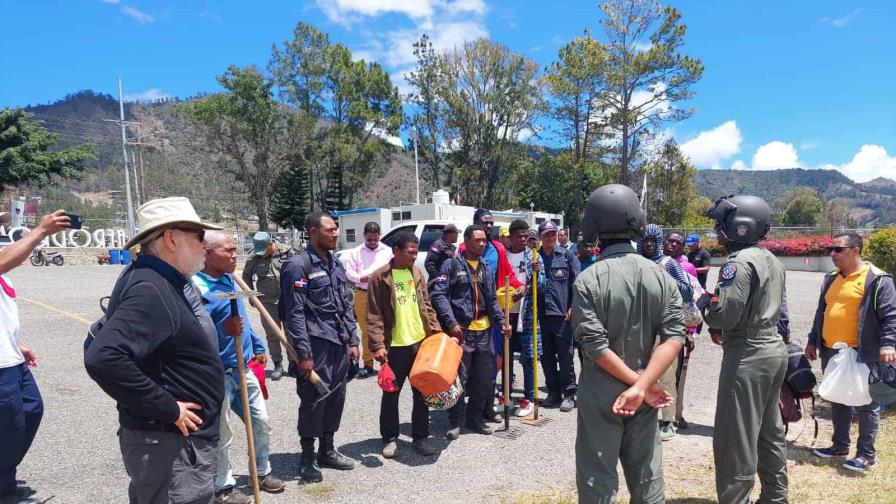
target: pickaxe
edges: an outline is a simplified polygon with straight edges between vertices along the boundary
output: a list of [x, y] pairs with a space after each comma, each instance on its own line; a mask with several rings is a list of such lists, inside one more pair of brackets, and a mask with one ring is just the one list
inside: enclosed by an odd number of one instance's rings
[[[256, 463], [254, 441], [249, 403], [244, 357], [241, 338], [240, 334], [234, 338], [237, 365], [240, 383], [240, 389], [243, 417], [247, 437], [250, 477], [252, 484], [255, 503], [260, 504], [261, 500]], [[254, 301], [256, 297], [261, 296], [259, 292], [247, 290], [227, 292], [218, 292], [214, 294], [215, 299], [230, 301], [231, 317], [239, 317], [237, 299], [249, 299]]]
[[[251, 302], [259, 312], [269, 327], [273, 328], [275, 334], [287, 351], [288, 356], [298, 367], [300, 360], [292, 345], [287, 339], [279, 324], [275, 322], [257, 296], [249, 296]], [[315, 388], [318, 392], [320, 396], [311, 407], [313, 407], [320, 403], [345, 384], [342, 382], [331, 388], [326, 383], [322, 381], [321, 377], [312, 369], [307, 379]], [[247, 284], [238, 275], [232, 276], [242, 290], [246, 292], [251, 292]]]

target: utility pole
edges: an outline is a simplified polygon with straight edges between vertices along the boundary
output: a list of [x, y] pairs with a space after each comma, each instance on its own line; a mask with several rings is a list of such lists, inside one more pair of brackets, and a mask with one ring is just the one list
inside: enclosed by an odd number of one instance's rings
[[138, 155], [139, 163], [139, 171], [140, 175], [139, 180], [140, 184], [139, 185], [142, 191], [138, 191], [138, 197], [141, 201], [146, 199], [145, 191], [146, 193], [145, 182], [145, 174], [143, 160], [144, 145], [142, 142], [142, 128], [139, 123], [137, 126], [137, 141], [139, 156]]
[[418, 134], [416, 124], [414, 124], [414, 143], [415, 165], [416, 196], [416, 202], [419, 206], [420, 202], [420, 192], [419, 177], [418, 154]]
[[128, 238], [135, 236], [135, 226], [129, 173], [128, 166], [126, 126], [124, 114], [124, 110], [122, 88], [122, 80], [119, 76], [118, 80], [120, 117], [119, 121], [122, 140], [122, 146], [126, 193], [126, 198], [127, 214]]
[[137, 158], [136, 153], [133, 149], [131, 153], [132, 159], [132, 167], [134, 179], [135, 200], [138, 207], [142, 204], [140, 193], [140, 186], [138, 182], [137, 165]]

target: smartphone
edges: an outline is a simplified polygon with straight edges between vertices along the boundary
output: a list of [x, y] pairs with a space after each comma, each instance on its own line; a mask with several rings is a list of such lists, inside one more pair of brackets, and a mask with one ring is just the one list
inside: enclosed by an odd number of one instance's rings
[[80, 215], [72, 214], [65, 214], [70, 217], [70, 229], [82, 229], [82, 218]]

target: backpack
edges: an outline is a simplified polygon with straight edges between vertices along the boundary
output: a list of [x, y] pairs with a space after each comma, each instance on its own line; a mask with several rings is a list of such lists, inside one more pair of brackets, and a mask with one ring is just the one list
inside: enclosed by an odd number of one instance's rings
[[789, 430], [789, 423], [795, 422], [802, 419], [802, 399], [811, 399], [812, 407], [811, 417], [814, 423], [814, 438], [817, 439], [819, 426], [815, 412], [815, 400], [813, 391], [816, 384], [816, 378], [808, 361], [805, 356], [802, 348], [794, 344], [787, 344], [788, 364], [784, 382], [781, 387], [779, 398], [779, 407], [785, 427], [785, 436]]
[[[103, 327], [105, 323], [111, 315], [115, 307], [120, 301], [126, 289], [129, 285], [131, 272], [132, 274], [134, 270], [134, 263], [132, 263], [122, 271], [116, 283], [110, 296], [104, 296], [99, 301], [100, 308], [103, 314], [91, 323], [88, 327], [87, 333], [83, 345], [83, 350], [85, 355], [92, 343]], [[122, 284], [122, 280], [126, 275], [127, 277]]]

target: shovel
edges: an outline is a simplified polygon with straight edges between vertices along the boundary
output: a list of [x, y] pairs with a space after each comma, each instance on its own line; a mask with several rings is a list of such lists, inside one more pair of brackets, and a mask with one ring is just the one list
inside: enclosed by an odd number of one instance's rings
[[[243, 359], [243, 351], [241, 335], [234, 336], [236, 358], [240, 384], [240, 391], [243, 415], [247, 439], [250, 475], [255, 503], [260, 504], [261, 500], [255, 456], [255, 450], [246, 378], [246, 365]], [[217, 300], [230, 300], [231, 317], [239, 317], [237, 299], [254, 299], [262, 294], [255, 291], [244, 290], [230, 292], [218, 292], [213, 295]]]
[[[522, 434], [519, 430], [510, 426], [510, 415], [511, 393], [510, 374], [512, 359], [512, 355], [510, 351], [510, 337], [503, 337], [502, 381], [504, 405], [504, 425], [503, 429], [495, 430], [494, 435], [506, 439], [515, 439]], [[509, 324], [511, 299], [509, 285], [510, 287], [510, 275], [505, 276], [504, 291], [504, 313], [505, 323]]]

